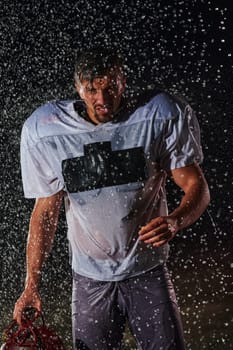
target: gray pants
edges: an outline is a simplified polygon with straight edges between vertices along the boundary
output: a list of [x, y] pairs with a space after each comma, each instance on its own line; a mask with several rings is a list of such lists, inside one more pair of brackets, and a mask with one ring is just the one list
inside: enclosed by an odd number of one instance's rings
[[135, 338], [138, 348], [142, 350], [183, 350], [184, 346], [182, 325], [177, 305], [174, 289], [166, 266], [162, 265], [150, 271], [135, 277], [116, 282], [104, 282], [94, 280], [75, 274], [73, 278], [72, 315], [73, 336], [74, 342], [74, 349], [79, 350], [114, 350], [121, 348], [122, 339], [126, 321], [127, 320], [129, 328]]

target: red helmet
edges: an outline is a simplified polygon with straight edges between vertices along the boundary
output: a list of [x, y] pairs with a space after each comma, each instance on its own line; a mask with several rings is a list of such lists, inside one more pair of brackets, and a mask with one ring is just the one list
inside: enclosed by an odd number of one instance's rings
[[[34, 314], [32, 318], [29, 316], [29, 312], [24, 312], [24, 321], [23, 326], [19, 327], [16, 321], [12, 321], [10, 325], [6, 329], [3, 334], [4, 343], [0, 350], [61, 350], [65, 350], [62, 340], [59, 337], [52, 329], [45, 325], [44, 319], [41, 313], [34, 310]], [[38, 318], [39, 315], [41, 323], [35, 322]]]

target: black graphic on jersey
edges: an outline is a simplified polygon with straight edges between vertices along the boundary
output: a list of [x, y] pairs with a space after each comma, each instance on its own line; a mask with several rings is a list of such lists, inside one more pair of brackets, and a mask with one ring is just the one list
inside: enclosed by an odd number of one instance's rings
[[81, 192], [104, 187], [124, 184], [143, 181], [147, 178], [146, 163], [143, 148], [139, 147], [125, 150], [112, 151], [111, 146], [111, 142], [100, 142], [84, 145], [84, 156], [64, 160], [62, 163], [62, 171], [66, 186], [69, 192]]

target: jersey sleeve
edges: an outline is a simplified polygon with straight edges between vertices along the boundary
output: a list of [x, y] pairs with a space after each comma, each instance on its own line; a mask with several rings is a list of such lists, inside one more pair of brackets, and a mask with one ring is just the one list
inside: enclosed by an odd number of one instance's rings
[[183, 106], [176, 104], [176, 114], [170, 118], [164, 123], [162, 135], [162, 139], [160, 139], [159, 152], [159, 162], [161, 167], [165, 170], [170, 170], [178, 168], [183, 167], [196, 163], [200, 164], [203, 160], [203, 155], [200, 138], [200, 130], [198, 122], [194, 112], [188, 104]]
[[46, 143], [36, 139], [35, 134], [35, 128], [31, 124], [26, 122], [22, 128], [21, 139], [21, 146], [20, 150], [21, 160], [21, 171], [24, 194], [26, 198], [37, 198], [48, 197], [60, 191], [64, 186], [62, 182], [55, 173], [52, 165], [53, 161], [51, 155], [49, 158], [48, 150], [46, 147]]

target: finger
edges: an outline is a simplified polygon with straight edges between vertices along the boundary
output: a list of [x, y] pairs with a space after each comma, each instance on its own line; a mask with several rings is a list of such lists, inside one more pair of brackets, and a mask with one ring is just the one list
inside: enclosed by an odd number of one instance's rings
[[165, 244], [168, 243], [168, 240], [161, 240], [163, 241], [156, 242], [152, 245], [157, 248], [160, 247]]
[[168, 231], [167, 224], [163, 224], [156, 228], [151, 228], [153, 229], [148, 232], [143, 233], [139, 234], [140, 237], [139, 238], [140, 240], [144, 240], [144, 241], [146, 240], [157, 236], [164, 232], [167, 232]]
[[31, 307], [35, 309], [35, 317], [37, 317], [37, 314], [41, 313], [42, 308], [41, 303], [41, 301], [39, 297], [37, 297], [36, 300], [30, 303], [27, 303], [24, 299], [20, 299], [16, 302], [15, 307], [13, 314], [13, 319], [21, 326], [27, 321], [27, 317], [25, 313], [26, 309], [29, 307]]
[[171, 235], [170, 231], [166, 231], [162, 233], [159, 235], [155, 235], [157, 236], [151, 237], [150, 239], [143, 241], [147, 244], [150, 244], [157, 243], [161, 241], [167, 241], [171, 239]]
[[36, 310], [36, 317], [40, 314], [42, 310], [42, 306], [41, 301], [39, 298], [34, 304], [35, 305], [33, 305]]
[[162, 224], [166, 222], [164, 218], [160, 217], [157, 218], [152, 220], [151, 222], [144, 226], [139, 230], [139, 234], [142, 234], [147, 233], [147, 232], [152, 230], [158, 227]]
[[13, 319], [16, 321], [19, 326], [22, 326], [22, 314], [23, 308], [17, 305], [16, 304], [13, 315]]
[[35, 319], [38, 318], [39, 314], [40, 316], [41, 311], [42, 310], [38, 307], [36, 307], [35, 310]]

